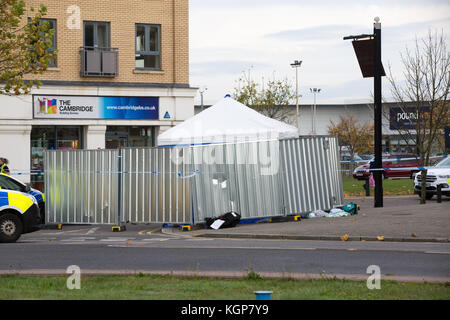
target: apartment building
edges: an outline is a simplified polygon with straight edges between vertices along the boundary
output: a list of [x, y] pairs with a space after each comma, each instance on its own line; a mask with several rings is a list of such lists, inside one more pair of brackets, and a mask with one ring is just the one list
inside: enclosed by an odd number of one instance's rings
[[[42, 86], [33, 89], [30, 95], [14, 97], [10, 96], [0, 96], [0, 129], [1, 149], [0, 156], [8, 158], [13, 172], [38, 171], [43, 168], [43, 155], [45, 149], [88, 149], [142, 146], [153, 146], [158, 134], [194, 115], [194, 99], [197, 89], [189, 86], [188, 0], [38, 0], [26, 0], [27, 7], [38, 8], [42, 2], [47, 8], [45, 19], [55, 31], [52, 49], [58, 49], [57, 59], [53, 60], [47, 72], [39, 76]], [[42, 186], [42, 175], [24, 175], [22, 179], [38, 188]]]

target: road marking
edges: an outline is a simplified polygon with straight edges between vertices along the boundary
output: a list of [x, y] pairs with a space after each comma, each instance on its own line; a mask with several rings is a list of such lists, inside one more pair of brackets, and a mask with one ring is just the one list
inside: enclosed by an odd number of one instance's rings
[[[189, 249], [215, 249], [219, 250], [224, 249], [257, 250], [303, 250], [307, 251], [316, 250], [316, 248], [292, 248], [270, 247], [244, 247], [238, 246], [240, 247], [226, 246], [196, 246], [193, 244], [188, 245], [178, 244], [173, 244], [173, 242], [170, 242], [162, 247], [166, 248]], [[147, 243], [149, 246], [156, 245], [156, 243], [148, 242]], [[145, 244], [145, 242], [140, 242], [141, 244]], [[135, 243], [138, 244], [138, 242]]]
[[98, 228], [93, 228], [89, 230], [86, 234], [92, 234], [96, 232], [99, 228], [97, 227]]
[[149, 242], [154, 241], [160, 241], [160, 242], [164, 241], [171, 240], [170, 238], [152, 238], [148, 239], [142, 239], [141, 241]]
[[41, 233], [39, 234], [46, 235], [58, 235], [63, 234], [79, 232], [87, 230], [85, 229], [78, 229], [76, 230], [65, 231], [55, 230], [55, 232], [49, 232]]
[[135, 238], [122, 238], [116, 237], [112, 237], [110, 238], [105, 239], [101, 239], [98, 241], [107, 242], [126, 242], [131, 240], [135, 240]]
[[58, 239], [56, 238], [33, 238], [29, 239], [24, 239], [17, 242], [20, 243], [26, 243], [43, 242], [50, 242]]
[[425, 253], [432, 254], [450, 254], [450, 252], [442, 251], [425, 251]]
[[95, 240], [95, 238], [93, 237], [75, 237], [77, 238], [62, 239], [61, 242], [83, 242], [87, 240]]
[[68, 233], [72, 233], [84, 231], [87, 229], [79, 229], [75, 230], [64, 231], [56, 232], [59, 234]]
[[145, 235], [143, 234], [150, 235], [155, 232], [157, 231], [161, 231], [160, 230], [159, 228], [155, 228], [157, 229], [145, 230], [138, 232], [139, 235]]

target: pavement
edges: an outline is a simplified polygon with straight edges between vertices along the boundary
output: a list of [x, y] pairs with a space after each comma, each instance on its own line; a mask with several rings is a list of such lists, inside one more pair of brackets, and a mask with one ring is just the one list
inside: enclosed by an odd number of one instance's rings
[[302, 219], [298, 221], [245, 224], [239, 224], [235, 227], [215, 230], [202, 228], [191, 231], [183, 231], [179, 228], [164, 228], [162, 233], [180, 236], [184, 235], [192, 237], [229, 238], [303, 240], [335, 240], [342, 241], [341, 237], [345, 235], [346, 241], [428, 242], [439, 242], [446, 243], [450, 242], [450, 198], [444, 196], [440, 204], [434, 198], [425, 204], [419, 204], [419, 196], [408, 196], [384, 197], [384, 206], [380, 208], [374, 208], [374, 197], [360, 198], [347, 198], [344, 203], [353, 202], [359, 205], [360, 209], [357, 215], [347, 217]]

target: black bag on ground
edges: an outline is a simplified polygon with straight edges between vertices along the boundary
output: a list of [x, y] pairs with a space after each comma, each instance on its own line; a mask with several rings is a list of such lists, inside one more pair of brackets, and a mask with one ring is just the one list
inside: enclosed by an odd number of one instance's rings
[[222, 215], [217, 218], [205, 218], [205, 222], [207, 227], [210, 227], [215, 221], [219, 219], [225, 221], [220, 227], [221, 228], [226, 228], [235, 227], [240, 221], [241, 216], [238, 213], [234, 212], [229, 212], [223, 215]]

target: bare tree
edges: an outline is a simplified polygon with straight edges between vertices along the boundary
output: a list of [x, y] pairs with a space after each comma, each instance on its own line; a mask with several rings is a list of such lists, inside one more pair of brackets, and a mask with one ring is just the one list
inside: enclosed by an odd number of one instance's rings
[[245, 73], [237, 80], [238, 86], [234, 88], [233, 98], [253, 109], [271, 118], [289, 123], [290, 123], [290, 118], [293, 114], [289, 107], [290, 102], [295, 96], [295, 92], [287, 78], [282, 80], [271, 79], [265, 83], [263, 79], [262, 87], [252, 79], [251, 79], [249, 70], [248, 74]]
[[[425, 168], [431, 164], [430, 158], [439, 136], [443, 134], [444, 128], [449, 122], [450, 117], [448, 96], [449, 92], [450, 61], [444, 34], [430, 31], [425, 39], [415, 40], [415, 47], [413, 51], [406, 48], [406, 53], [401, 55], [403, 66], [404, 83], [398, 81], [394, 78], [390, 67], [388, 77], [393, 97], [406, 116], [402, 124], [396, 123], [395, 129], [406, 143], [413, 141], [417, 147], [417, 152]], [[421, 170], [422, 184], [421, 203], [426, 203], [426, 191], [425, 184], [428, 170]]]

